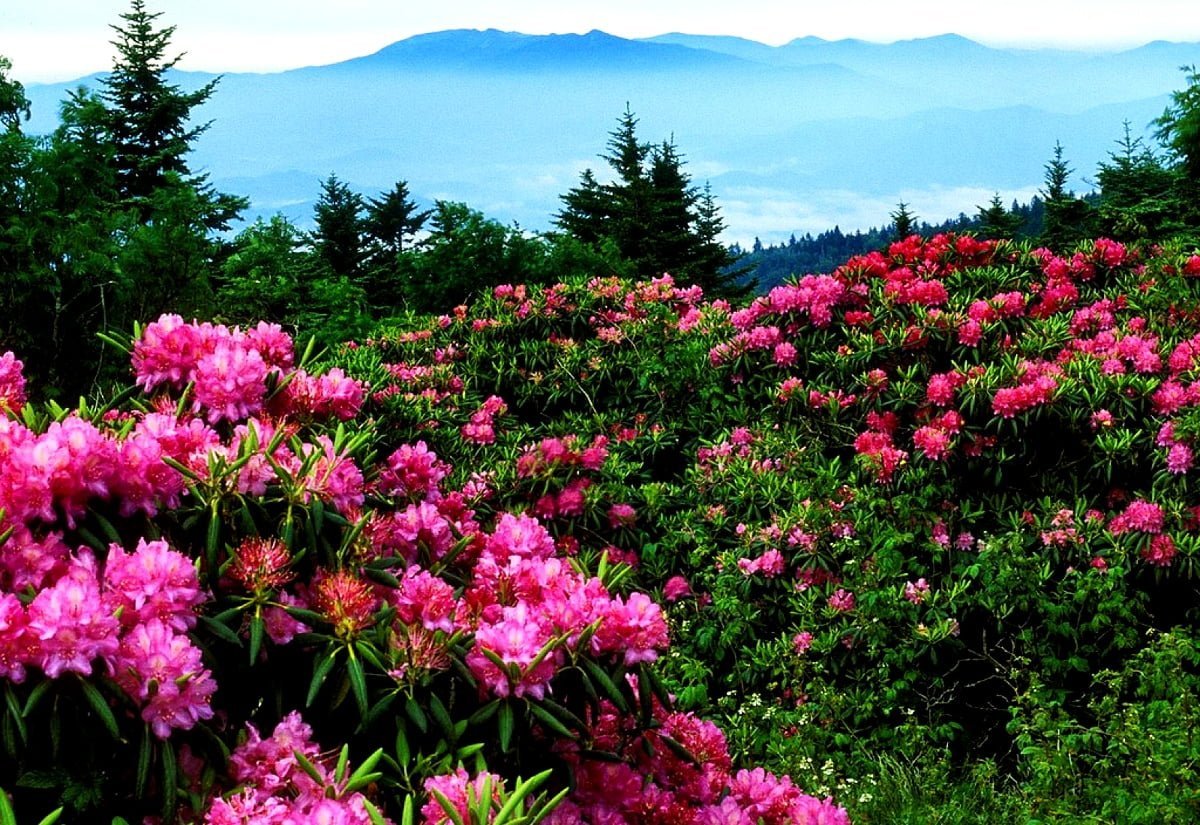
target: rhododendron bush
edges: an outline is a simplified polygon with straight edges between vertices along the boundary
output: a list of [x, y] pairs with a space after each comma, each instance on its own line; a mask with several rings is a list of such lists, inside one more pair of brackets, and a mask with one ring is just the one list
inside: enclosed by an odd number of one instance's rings
[[[847, 808], [867, 810], [880, 756], [945, 752], [962, 765], [986, 757], [1014, 776], [1046, 778], [1033, 761], [1061, 730], [1094, 730], [1094, 693], [1115, 683], [1109, 674], [1151, 659], [1150, 637], [1195, 634], [1200, 501], [1194, 481], [1200, 426], [1200, 265], [1192, 250], [1128, 247], [1102, 238], [1065, 253], [945, 235], [910, 238], [735, 306], [663, 277], [637, 283], [602, 277], [542, 287], [504, 286], [437, 317], [411, 317], [313, 358], [272, 324], [240, 329], [164, 316], [137, 331], [129, 345], [134, 389], [108, 405], [42, 409], [28, 403], [17, 355], [0, 357], [0, 531], [0, 662], [4, 784], [25, 806], [205, 822], [545, 821], [555, 823], [843, 823]], [[1099, 769], [1122, 763], [1082, 734], [1075, 746]], [[1196, 757], [1169, 769], [1172, 784], [1194, 787]]]
[[[20, 361], [4, 355], [0, 428], [0, 676], [3, 693], [4, 786], [18, 791], [18, 810], [62, 804], [92, 822], [104, 817], [214, 823], [847, 821], [842, 808], [802, 793], [786, 776], [735, 767], [719, 728], [675, 707], [654, 666], [671, 639], [662, 607], [630, 580], [632, 548], [616, 546], [638, 520], [632, 505], [614, 501], [603, 518], [607, 531], [576, 536], [548, 525], [583, 515], [610, 459], [609, 436], [548, 436], [524, 445], [506, 470], [434, 451], [416, 429], [384, 426], [373, 417], [390, 392], [332, 368], [298, 364], [291, 339], [278, 325], [231, 328], [166, 315], [135, 333], [130, 350], [136, 394], [102, 408], [36, 409], [26, 401]], [[483, 400], [459, 433], [463, 444], [481, 450], [506, 408], [498, 398]], [[390, 380], [424, 381], [429, 372], [391, 367]], [[423, 401], [463, 391], [451, 381]], [[526, 505], [508, 506], [516, 490]]]

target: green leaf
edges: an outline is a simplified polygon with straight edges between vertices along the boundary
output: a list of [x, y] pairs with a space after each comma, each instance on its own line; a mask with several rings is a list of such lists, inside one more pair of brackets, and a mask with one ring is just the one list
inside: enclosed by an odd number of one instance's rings
[[533, 795], [551, 774], [552, 770], [548, 769], [526, 780], [520, 781], [511, 793], [509, 799], [496, 815], [493, 825], [504, 825], [513, 814], [519, 806], [523, 806], [526, 800]]
[[554, 731], [562, 737], [573, 740], [577, 740], [579, 735], [568, 728], [554, 715], [537, 704], [531, 702], [528, 707], [531, 713], [547, 727]]
[[383, 749], [379, 748], [362, 762], [350, 776], [345, 786], [345, 792], [349, 793], [367, 785], [379, 778], [382, 774], [374, 771], [375, 766], [379, 763], [383, 755]]
[[174, 821], [177, 811], [177, 798], [178, 782], [176, 758], [173, 744], [169, 739], [161, 742], [162, 769], [163, 817], [165, 821], [169, 823]]
[[337, 654], [341, 648], [331, 647], [325, 653], [315, 664], [313, 675], [305, 703], [305, 707], [311, 707], [321, 687], [333, 666]]
[[369, 709], [365, 676], [362, 664], [356, 655], [352, 647], [347, 647], [348, 661], [347, 671], [361, 720], [366, 718]]
[[325, 778], [317, 768], [303, 753], [298, 750], [293, 750], [293, 754], [303, 771], [307, 774], [320, 786], [324, 786], [326, 781]]
[[376, 806], [367, 799], [363, 797], [362, 803], [371, 821], [372, 825], [386, 825], [386, 821]]
[[514, 727], [514, 716], [511, 704], [507, 701], [503, 701], [499, 706], [498, 713], [498, 734], [501, 751], [505, 753], [509, 752], [512, 740]]
[[135, 781], [135, 795], [139, 798], [144, 798], [149, 779], [152, 749], [151, 731], [147, 722], [143, 728], [139, 751], [137, 773]]
[[405, 704], [405, 711], [409, 718], [423, 734], [428, 731], [428, 718], [414, 698], [410, 697]]
[[[45, 817], [39, 821], [38, 825], [53, 825], [57, 823], [64, 809], [65, 808], [60, 806]], [[0, 795], [4, 795], [1, 792]]]
[[7, 793], [2, 789], [0, 789], [0, 825], [18, 825], [12, 806]]
[[444, 705], [440, 699], [436, 694], [431, 694], [429, 698], [429, 707], [432, 714], [452, 745], [455, 739], [454, 732], [454, 725]]
[[600, 686], [608, 697], [621, 712], [629, 712], [629, 706], [623, 693], [600, 665], [586, 657], [581, 657], [580, 661], [594, 682]]
[[235, 632], [216, 617], [201, 615], [199, 619], [200, 624], [210, 631], [216, 636], [230, 643], [241, 647], [243, 643], [242, 640]]
[[119, 740], [120, 734], [117, 722], [107, 702], [97, 688], [84, 678], [80, 678], [78, 682], [88, 703], [100, 718], [111, 738]]
[[431, 792], [434, 798], [438, 803], [454, 825], [465, 825], [464, 821], [456, 806], [443, 794], [434, 788]]
[[250, 627], [249, 662], [252, 667], [258, 660], [262, 646], [265, 630], [265, 623], [261, 611], [261, 605], [255, 609], [255, 615], [251, 618]]

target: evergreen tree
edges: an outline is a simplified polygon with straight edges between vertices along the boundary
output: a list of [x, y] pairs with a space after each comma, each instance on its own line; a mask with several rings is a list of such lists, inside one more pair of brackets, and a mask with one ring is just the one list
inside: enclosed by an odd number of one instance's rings
[[1092, 216], [1092, 209], [1086, 202], [1078, 198], [1068, 187], [1070, 175], [1073, 171], [1064, 158], [1064, 150], [1060, 142], [1056, 142], [1052, 157], [1045, 166], [1044, 186], [1041, 191], [1044, 211], [1041, 231], [1038, 237], [1040, 243], [1060, 253], [1088, 235]]
[[396, 183], [392, 189], [377, 198], [369, 198], [366, 204], [366, 215], [363, 228], [376, 254], [397, 255], [410, 246], [414, 237], [421, 231], [432, 210], [418, 210], [418, 205], [411, 198], [407, 182], [402, 180]]
[[908, 237], [914, 233], [916, 224], [918, 219], [916, 215], [910, 212], [907, 204], [902, 199], [898, 204], [896, 210], [889, 214], [893, 222], [894, 238], [900, 240]]
[[580, 184], [561, 197], [564, 207], [555, 218], [556, 225], [564, 232], [585, 243], [599, 243], [606, 236], [606, 228], [614, 218], [612, 197], [597, 181], [591, 169], [586, 169], [581, 175]]
[[364, 268], [364, 286], [376, 307], [395, 306], [403, 301], [403, 281], [400, 258], [412, 245], [414, 238], [422, 229], [432, 210], [418, 210], [416, 202], [411, 199], [407, 183], [399, 180], [393, 188], [377, 198], [368, 199], [362, 227], [365, 234], [366, 260]]
[[715, 294], [737, 290], [738, 273], [729, 271], [735, 257], [716, 239], [724, 227], [710, 190], [702, 194], [692, 185], [673, 139], [651, 147], [637, 138], [637, 119], [627, 107], [609, 138], [603, 158], [614, 171], [614, 180], [602, 185], [590, 169], [582, 174], [580, 184], [562, 196], [564, 207], [555, 218], [557, 227], [581, 241], [600, 247], [610, 243], [640, 276], [651, 277], [669, 273], [680, 283], [695, 283]]
[[1180, 202], [1177, 184], [1178, 174], [1166, 165], [1140, 137], [1133, 137], [1130, 124], [1125, 122], [1123, 136], [1107, 161], [1100, 163], [1097, 179], [1100, 186], [1099, 219], [1101, 231], [1119, 240], [1156, 239], [1184, 228], [1180, 217], [1190, 206]]
[[224, 230], [246, 204], [244, 199], [214, 192], [207, 184], [204, 176], [192, 176], [186, 158], [194, 142], [211, 124], [192, 122], [193, 111], [211, 97], [218, 82], [217, 78], [189, 93], [169, 80], [169, 74], [183, 55], [168, 56], [174, 26], [157, 27], [161, 13], [147, 12], [143, 0], [131, 0], [130, 10], [120, 16], [123, 23], [111, 26], [118, 36], [112, 43], [118, 52], [111, 72], [102, 79], [100, 97], [108, 110], [107, 127], [113, 148], [120, 197], [136, 205], [144, 223], [152, 216], [148, 201], [157, 188], [180, 183], [195, 189], [200, 220], [206, 229]]
[[983, 237], [993, 239], [1012, 239], [1016, 237], [1024, 222], [1020, 216], [1014, 214], [1006, 209], [998, 193], [996, 193], [986, 207], [978, 207], [979, 232]]
[[1187, 77], [1187, 87], [1173, 92], [1171, 104], [1154, 123], [1158, 128], [1155, 136], [1181, 164], [1181, 168], [1186, 178], [1193, 183], [1200, 183], [1200, 73], [1193, 67], [1184, 67]]
[[365, 229], [364, 212], [366, 207], [362, 196], [332, 174], [321, 183], [321, 192], [314, 208], [316, 228], [313, 239], [317, 253], [334, 274], [356, 281], [360, 278], [366, 254], [364, 233]]

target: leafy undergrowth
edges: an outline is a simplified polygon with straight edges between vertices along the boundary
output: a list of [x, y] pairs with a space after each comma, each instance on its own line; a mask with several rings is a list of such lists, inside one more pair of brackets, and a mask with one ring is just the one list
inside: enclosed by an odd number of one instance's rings
[[3, 783], [28, 810], [67, 804], [91, 817], [162, 812], [181, 820], [282, 822], [336, 810], [349, 821], [488, 818], [556, 822], [839, 822], [845, 805], [857, 821], [1192, 821], [1200, 812], [1196, 769], [1198, 495], [1192, 477], [1200, 414], [1200, 257], [1185, 249], [1131, 248], [1100, 238], [1065, 256], [963, 237], [911, 238], [735, 307], [664, 279], [575, 281], [546, 288], [504, 287], [444, 316], [400, 318], [301, 367], [277, 327], [232, 330], [165, 317], [134, 335], [134, 391], [105, 409], [43, 410], [24, 405], [16, 361], [0, 361], [0, 394], [15, 417], [2, 424], [0, 502], [10, 534], [0, 557], [0, 671], [5, 677]]

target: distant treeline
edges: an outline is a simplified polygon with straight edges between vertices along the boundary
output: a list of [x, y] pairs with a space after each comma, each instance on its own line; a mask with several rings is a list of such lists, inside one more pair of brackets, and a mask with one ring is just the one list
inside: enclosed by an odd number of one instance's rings
[[[757, 291], [765, 291], [793, 277], [811, 273], [828, 273], [852, 256], [884, 248], [902, 236], [915, 233], [927, 237], [946, 232], [992, 237], [1002, 234], [1015, 240], [1038, 240], [1044, 235], [1046, 227], [1046, 202], [1035, 194], [1027, 204], [1014, 200], [1001, 216], [996, 213], [996, 200], [980, 208], [976, 215], [960, 214], [956, 217], [932, 224], [926, 221], [910, 219], [908, 226], [899, 226], [894, 213], [892, 222], [880, 227], [844, 232], [837, 226], [816, 234], [792, 235], [785, 243], [763, 245], [757, 237], [749, 250], [736, 243], [730, 247], [743, 283], [754, 284]], [[1079, 199], [1093, 209], [1100, 203], [1098, 193], [1090, 193]], [[1002, 228], [993, 225], [998, 216], [1004, 223]], [[1012, 229], [998, 234], [995, 229]]]

